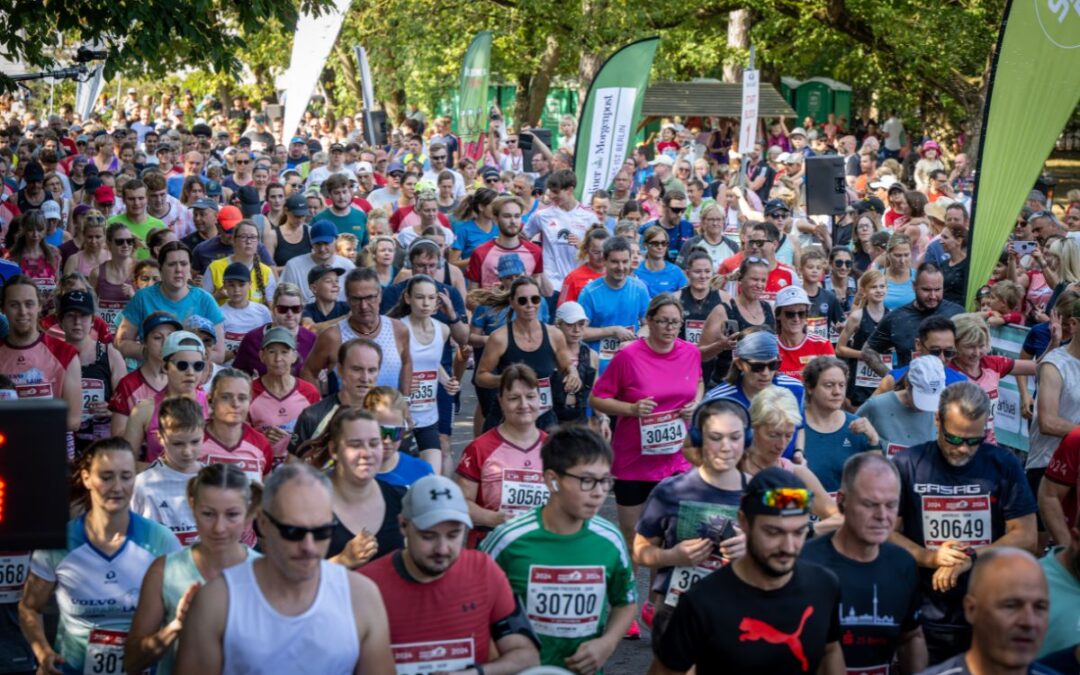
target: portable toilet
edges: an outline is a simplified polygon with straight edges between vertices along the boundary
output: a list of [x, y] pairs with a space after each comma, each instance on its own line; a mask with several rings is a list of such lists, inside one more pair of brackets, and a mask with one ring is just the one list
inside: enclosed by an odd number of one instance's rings
[[780, 79], [780, 92], [783, 99], [793, 107], [796, 105], [795, 94], [802, 81], [795, 78], [783, 75]]

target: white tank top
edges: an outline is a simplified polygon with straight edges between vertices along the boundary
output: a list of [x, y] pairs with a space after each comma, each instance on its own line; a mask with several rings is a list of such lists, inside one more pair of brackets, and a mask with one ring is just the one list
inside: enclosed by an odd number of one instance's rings
[[[393, 320], [385, 316], [381, 316], [379, 332], [371, 338], [382, 349], [382, 361], [376, 384], [380, 386], [387, 386], [395, 389], [399, 387], [400, 372], [402, 364], [401, 357], [394, 333], [393, 326]], [[347, 318], [338, 324], [341, 338], [341, 345], [360, 336], [353, 330]]]
[[436, 330], [434, 339], [426, 345], [419, 342], [411, 322], [407, 319], [403, 321], [409, 332], [409, 345], [412, 367], [413, 390], [409, 397], [411, 415], [417, 428], [429, 426], [438, 422], [438, 413], [436, 395], [438, 380], [438, 372], [445, 340], [444, 324], [434, 320]]
[[250, 556], [248, 562], [224, 570], [223, 574], [228, 590], [228, 607], [224, 638], [223, 674], [298, 673], [352, 674], [360, 655], [360, 647], [351, 605], [351, 596], [347, 569], [325, 560], [321, 561], [319, 586], [313, 604], [298, 616], [283, 616], [269, 604], [257, 583]]

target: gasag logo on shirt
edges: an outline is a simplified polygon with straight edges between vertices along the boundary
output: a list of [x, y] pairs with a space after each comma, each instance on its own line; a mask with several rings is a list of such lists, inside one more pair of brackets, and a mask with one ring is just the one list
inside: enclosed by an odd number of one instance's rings
[[914, 493], [922, 495], [928, 494], [949, 495], [982, 495], [984, 491], [983, 487], [979, 485], [951, 485], [925, 484], [917, 483], [913, 485]]

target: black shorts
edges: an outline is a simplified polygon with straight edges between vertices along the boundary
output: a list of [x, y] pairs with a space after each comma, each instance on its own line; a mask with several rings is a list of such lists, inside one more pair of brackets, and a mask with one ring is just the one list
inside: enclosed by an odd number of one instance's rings
[[[1047, 468], [1040, 469], [1031, 469], [1025, 471], [1027, 481], [1033, 495], [1037, 498], [1039, 486]], [[1037, 532], [1046, 532], [1045, 526], [1038, 511], [1036, 511], [1037, 523]]]
[[441, 449], [439, 436], [438, 423], [414, 429], [413, 434], [418, 452], [431, 449]]
[[622, 480], [616, 479], [614, 486], [614, 492], [617, 506], [624, 506], [628, 507], [637, 506], [644, 504], [654, 488], [658, 485], [659, 481], [650, 481]]

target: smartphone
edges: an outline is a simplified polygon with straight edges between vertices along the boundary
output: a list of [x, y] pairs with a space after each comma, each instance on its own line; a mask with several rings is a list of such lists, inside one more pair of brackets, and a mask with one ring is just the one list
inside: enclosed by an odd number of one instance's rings
[[725, 335], [729, 336], [737, 334], [739, 331], [739, 324], [737, 320], [732, 319], [728, 319], [725, 323]]
[[1013, 247], [1015, 252], [1019, 256], [1029, 255], [1034, 252], [1037, 246], [1037, 242], [1033, 241], [1013, 241]]

